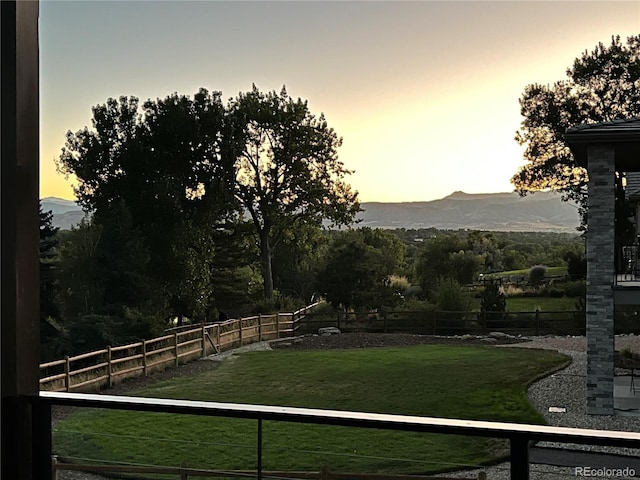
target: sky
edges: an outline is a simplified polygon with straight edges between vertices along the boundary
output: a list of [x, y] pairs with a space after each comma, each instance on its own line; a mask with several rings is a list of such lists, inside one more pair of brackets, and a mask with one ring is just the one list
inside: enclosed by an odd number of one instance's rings
[[55, 158], [59, 156], [66, 134], [91, 125], [91, 107], [122, 95], [148, 99], [163, 98], [174, 92], [192, 96], [201, 87], [220, 92], [225, 100], [251, 89], [253, 83], [262, 91], [286, 89], [291, 97], [307, 99], [313, 114], [324, 113], [328, 123], [344, 140], [338, 156], [354, 174], [348, 179], [362, 201], [400, 202], [436, 200], [457, 191], [484, 193], [513, 191], [510, 178], [523, 163], [522, 148], [513, 140], [521, 121], [518, 100], [528, 83], [550, 84], [564, 78], [574, 59], [600, 42], [609, 43], [612, 35], [628, 36], [640, 34], [640, 1], [323, 1], [76, 1], [40, 0], [40, 106], [41, 197], [54, 196], [73, 200], [72, 181], [56, 171]]

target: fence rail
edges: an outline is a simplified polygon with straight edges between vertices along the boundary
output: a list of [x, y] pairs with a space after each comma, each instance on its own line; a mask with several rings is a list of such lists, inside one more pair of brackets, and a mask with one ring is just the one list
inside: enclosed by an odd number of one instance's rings
[[142, 376], [209, 355], [213, 353], [218, 353], [259, 341], [273, 340], [292, 335], [296, 330], [296, 326], [317, 303], [294, 312], [260, 315], [183, 328], [173, 329], [168, 335], [125, 345], [107, 348], [40, 364], [40, 389], [46, 391], [67, 392], [89, 390], [96, 390], [113, 385], [126, 378]]
[[[106, 474], [142, 474], [171, 475], [183, 480], [195, 477], [242, 478], [240, 479], [257, 478], [258, 470], [215, 470], [191, 468], [187, 466], [173, 467], [144, 466], [112, 464], [77, 464], [61, 462], [55, 456], [52, 463], [53, 479], [58, 480], [57, 471], [74, 471], [86, 473]], [[344, 472], [335, 472], [324, 466], [319, 472], [285, 471], [261, 471], [262, 478], [268, 478], [292, 480], [465, 480], [460, 477], [420, 475], [384, 474], [375, 474]], [[475, 479], [480, 480], [487, 480], [486, 472], [480, 472]]]
[[510, 444], [510, 476], [512, 480], [527, 480], [529, 476], [529, 444], [533, 441], [542, 441], [638, 448], [640, 444], [640, 433], [495, 422], [342, 411], [261, 405], [237, 404], [168, 399], [51, 392], [41, 392], [36, 396], [28, 397], [33, 406], [34, 424], [34, 464], [37, 471], [35, 478], [52, 478], [53, 467], [51, 462], [52, 444], [51, 409], [54, 404], [85, 408], [100, 408], [121, 410], [250, 419], [257, 420], [256, 443], [256, 476], [258, 480], [265, 478], [262, 467], [263, 447], [263, 423], [267, 421], [340, 426], [454, 435], [507, 439]]
[[[309, 313], [295, 325], [296, 333], [301, 334], [315, 332], [320, 327], [336, 327], [345, 332], [356, 332], [406, 333], [429, 335], [484, 334], [493, 331], [499, 331], [515, 335], [544, 335], [548, 334], [567, 335], [585, 335], [585, 311], [528, 311], [499, 313], [495, 312], [461, 311], [404, 311], [380, 310], [382, 311], [354, 313], [339, 312], [332, 314]], [[619, 324], [616, 333], [629, 333]], [[631, 331], [638, 331], [640, 325], [631, 325]]]

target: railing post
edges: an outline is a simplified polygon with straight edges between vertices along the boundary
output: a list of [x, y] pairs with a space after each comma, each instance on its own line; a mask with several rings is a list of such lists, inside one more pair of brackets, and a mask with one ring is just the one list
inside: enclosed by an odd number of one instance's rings
[[276, 324], [276, 339], [279, 339], [280, 337], [280, 327], [279, 318], [279, 314], [277, 311], [275, 320]]
[[257, 479], [262, 480], [262, 419], [258, 419], [257, 443]]
[[107, 347], [107, 356], [108, 382], [108, 386], [109, 388], [113, 386], [112, 381], [112, 352], [111, 347], [109, 344]]
[[538, 308], [536, 308], [535, 313], [535, 333], [537, 337], [540, 333], [540, 324], [539, 326], [540, 319], [540, 315], [539, 317], [540, 312]]
[[220, 332], [220, 323], [219, 323], [215, 325], [217, 326], [216, 334], [216, 337], [218, 352], [221, 352]]
[[529, 480], [529, 443], [527, 439], [522, 437], [512, 437], [510, 440], [510, 476], [511, 480]]
[[66, 392], [70, 392], [70, 386], [71, 388], [70, 381], [70, 362], [69, 357], [68, 355], [64, 357], [65, 361], [65, 388]]
[[242, 318], [240, 318], [239, 320], [238, 318], [239, 330], [239, 336], [240, 348], [243, 344], [242, 329]]
[[32, 434], [33, 441], [32, 450], [32, 454], [34, 462], [34, 478], [41, 479], [53, 479], [52, 448], [51, 415], [51, 404], [40, 399], [36, 399], [31, 405], [32, 411]]
[[261, 343], [262, 339], [262, 314], [259, 314], [258, 317], [258, 334], [259, 340]]
[[146, 344], [147, 342], [148, 341], [144, 340], [140, 343], [142, 343], [142, 350], [143, 370], [143, 375], [144, 377], [148, 376], [147, 365], [147, 353]]
[[178, 346], [178, 333], [176, 332], [174, 332], [174, 348], [175, 362], [175, 366], [178, 367], [179, 365], [179, 358], [178, 353], [179, 355]]

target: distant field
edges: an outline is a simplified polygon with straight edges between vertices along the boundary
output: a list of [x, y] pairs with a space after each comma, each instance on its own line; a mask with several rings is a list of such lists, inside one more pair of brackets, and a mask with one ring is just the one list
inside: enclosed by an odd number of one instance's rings
[[[535, 351], [513, 348], [423, 345], [402, 348], [302, 351], [275, 351], [247, 353], [226, 361], [216, 368], [196, 376], [159, 383], [136, 393], [141, 396], [360, 411], [543, 424], [543, 419], [527, 401], [526, 388], [531, 381], [565, 363], [568, 358], [553, 351]], [[58, 423], [54, 433], [54, 450], [56, 454], [74, 459], [98, 459], [160, 465], [179, 465], [185, 462], [196, 468], [252, 469], [256, 467], [255, 421], [152, 414], [117, 411], [83, 411]], [[452, 469], [459, 465], [475, 465], [491, 461], [507, 445], [498, 440], [268, 422], [264, 426], [264, 469], [317, 471], [325, 465], [336, 471], [420, 473]]]
[[554, 298], [550, 297], [509, 297], [507, 300], [507, 310], [513, 312], [532, 312], [538, 309], [542, 311], [552, 312], [553, 311], [572, 311], [576, 310], [576, 304], [579, 298], [567, 297]]
[[[498, 272], [485, 275], [485, 278], [494, 278], [505, 277], [515, 275], [528, 275], [530, 268], [524, 269]], [[553, 267], [547, 267], [546, 272], [546, 276], [550, 276], [567, 275], [567, 266], [555, 266]]]

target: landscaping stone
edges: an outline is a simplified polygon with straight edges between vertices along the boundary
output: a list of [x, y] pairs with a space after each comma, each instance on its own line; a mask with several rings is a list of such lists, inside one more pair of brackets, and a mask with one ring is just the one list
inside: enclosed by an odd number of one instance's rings
[[495, 344], [499, 341], [496, 338], [488, 337], [484, 338], [482, 338], [481, 341], [482, 343], [491, 344]]
[[490, 332], [488, 335], [489, 338], [498, 339], [509, 339], [514, 338], [513, 336], [503, 332], [496, 331], [494, 332]]
[[341, 330], [335, 327], [323, 327], [318, 329], [318, 334], [321, 336], [330, 336], [336, 334], [341, 334]]

